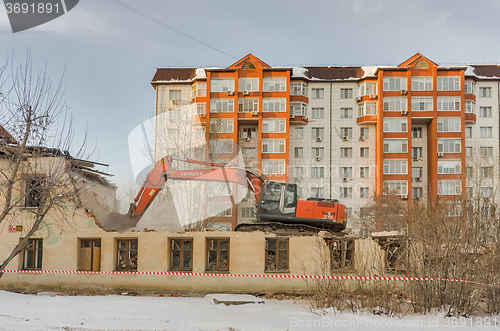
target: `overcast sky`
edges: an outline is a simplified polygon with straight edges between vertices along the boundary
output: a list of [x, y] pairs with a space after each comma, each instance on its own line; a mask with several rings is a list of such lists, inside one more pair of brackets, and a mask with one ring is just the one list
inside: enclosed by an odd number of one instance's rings
[[[74, 118], [77, 140], [82, 138], [84, 128], [88, 125], [88, 145], [97, 148], [91, 159], [111, 165], [107, 171], [116, 175], [112, 180], [120, 185], [133, 180], [128, 151], [127, 138], [132, 129], [154, 114], [155, 92], [150, 83], [157, 67], [227, 67], [250, 52], [272, 66], [313, 65], [397, 65], [418, 52], [440, 64], [495, 64], [500, 62], [499, 21], [500, 1], [406, 1], [402, 0], [384, 1], [357, 0], [305, 1], [288, 0], [284, 1], [213, 1], [119, 0], [140, 13], [127, 9], [111, 0], [80, 0], [79, 4], [65, 15], [45, 24], [22, 32], [12, 33], [4, 6], [0, 7], [0, 64], [14, 48], [16, 59], [22, 60], [28, 47], [32, 49], [32, 56], [40, 66], [48, 59], [49, 71], [54, 79], [59, 77], [65, 68], [66, 103]], [[165, 24], [160, 24], [142, 16], [141, 13]], [[176, 32], [164, 25], [180, 31]]]

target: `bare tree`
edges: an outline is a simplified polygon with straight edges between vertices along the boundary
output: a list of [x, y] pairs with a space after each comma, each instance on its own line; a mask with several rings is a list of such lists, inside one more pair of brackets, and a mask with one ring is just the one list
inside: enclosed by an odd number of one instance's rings
[[76, 151], [75, 157], [70, 156], [69, 150], [72, 145], [72, 137], [71, 124], [64, 115], [64, 87], [62, 78], [54, 84], [48, 73], [47, 64], [42, 68], [34, 68], [30, 51], [28, 51], [25, 62], [17, 65], [12, 61], [10, 76], [3, 81], [4, 91], [0, 100], [0, 120], [5, 128], [0, 147], [0, 198], [2, 202], [0, 213], [0, 222], [4, 229], [10, 224], [23, 224], [23, 237], [13, 250], [0, 265], [0, 270], [4, 269], [26, 246], [33, 234], [46, 223], [59, 224], [67, 220], [70, 209], [80, 205], [81, 195], [88, 187], [88, 178], [96, 174], [91, 169], [94, 164], [77, 158], [84, 152], [83, 147]]

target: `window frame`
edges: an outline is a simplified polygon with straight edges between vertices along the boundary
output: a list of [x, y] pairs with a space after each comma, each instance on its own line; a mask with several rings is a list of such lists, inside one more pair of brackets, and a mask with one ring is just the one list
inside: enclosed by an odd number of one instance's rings
[[[206, 238], [206, 272], [214, 273], [230, 273], [230, 238]], [[220, 248], [220, 242], [227, 242], [227, 250], [223, 251], [227, 251], [227, 268], [223, 269], [220, 265], [221, 260], [220, 253], [221, 249]], [[210, 244], [211, 240], [217, 242], [216, 257], [216, 265], [215, 269], [210, 269], [210, 251], [215, 251], [210, 248]]]
[[[286, 273], [290, 272], [289, 266], [290, 262], [289, 257], [289, 238], [265, 238], [265, 267], [264, 272], [269, 273]], [[271, 248], [269, 248], [269, 241], [276, 241], [275, 250], [274, 248], [276, 258], [275, 259], [275, 269], [270, 269], [271, 266], [269, 262], [269, 254], [274, 250]], [[280, 252], [284, 251], [286, 252], [286, 268], [283, 269], [279, 267], [280, 256]], [[286, 248], [280, 248], [280, 243], [286, 242]]]
[[[138, 238], [116, 238], [116, 257], [115, 270], [120, 271], [137, 271], [138, 269], [139, 255], [139, 251]], [[135, 267], [131, 266], [130, 263], [131, 255], [130, 257], [131, 251], [130, 244], [134, 242], [137, 243], [136, 254], [136, 260]], [[126, 262], [126, 267], [121, 267], [120, 264], [120, 251], [124, 251], [128, 253], [127, 255]], [[121, 250], [120, 246], [120, 242], [126, 242], [126, 248]]]
[[[23, 248], [22, 261], [22, 270], [42, 270], [43, 266], [43, 238], [30, 238], [26, 243], [25, 247]], [[32, 267], [28, 267], [27, 261], [29, 252], [32, 252], [32, 260], [31, 258]], [[42, 247], [38, 247], [40, 242]], [[32, 243], [31, 248], [28, 244]]]
[[[170, 255], [169, 253], [170, 258], [169, 271], [193, 271], [193, 238], [170, 238]], [[186, 250], [190, 252], [189, 255], [189, 260], [190, 264], [189, 268], [184, 267], [184, 253]], [[179, 268], [174, 268], [174, 255], [173, 257], [175, 251], [179, 251]], [[180, 241], [180, 249], [176, 250], [174, 248], [174, 242]], [[190, 249], [184, 249], [184, 242], [188, 242], [191, 244]]]

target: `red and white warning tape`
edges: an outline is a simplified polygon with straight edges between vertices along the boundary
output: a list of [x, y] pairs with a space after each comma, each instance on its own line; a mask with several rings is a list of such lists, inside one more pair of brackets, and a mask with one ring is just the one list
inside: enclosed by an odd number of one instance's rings
[[0, 273], [42, 274], [116, 274], [139, 275], [153, 275], [176, 276], [198, 276], [221, 277], [236, 277], [259, 278], [274, 278], [297, 279], [321, 279], [344, 280], [387, 280], [410, 281], [442, 281], [468, 283], [483, 285], [500, 288], [500, 285], [483, 283], [474, 281], [438, 278], [405, 277], [390, 277], [368, 276], [332, 276], [308, 275], [269, 274], [249, 275], [218, 273], [200, 273], [178, 272], [157, 272], [139, 271], [135, 272], [127, 271], [76, 271], [54, 270], [0, 270]]

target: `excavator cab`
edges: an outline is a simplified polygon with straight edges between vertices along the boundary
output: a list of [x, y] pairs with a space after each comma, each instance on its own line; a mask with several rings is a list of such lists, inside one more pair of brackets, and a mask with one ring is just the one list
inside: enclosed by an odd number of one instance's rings
[[261, 219], [266, 220], [266, 218], [276, 218], [276, 216], [294, 215], [296, 210], [297, 202], [297, 184], [272, 182], [267, 182], [264, 186], [258, 208]]

